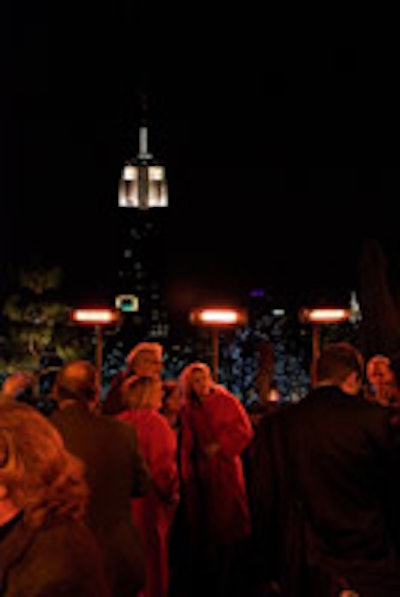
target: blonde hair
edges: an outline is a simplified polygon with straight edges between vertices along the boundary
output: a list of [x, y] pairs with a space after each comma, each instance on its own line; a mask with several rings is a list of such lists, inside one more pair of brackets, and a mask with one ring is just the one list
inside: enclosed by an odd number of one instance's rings
[[157, 360], [162, 361], [163, 355], [163, 349], [162, 345], [157, 342], [141, 342], [136, 345], [131, 350], [126, 358], [126, 363], [129, 367], [134, 368], [135, 366], [135, 362], [139, 354], [145, 352], [149, 352], [156, 355]]
[[200, 361], [196, 361], [187, 365], [182, 371], [179, 377], [179, 386], [184, 397], [185, 401], [189, 401], [191, 397], [192, 393], [192, 382], [191, 378], [193, 374], [198, 371], [202, 372], [212, 381], [212, 375], [210, 367], [205, 363]]
[[67, 516], [76, 519], [84, 518], [88, 496], [88, 489], [84, 476], [84, 464], [67, 450], [61, 436], [55, 427], [40, 413], [35, 408], [23, 403], [11, 402], [0, 406], [0, 483], [6, 488], [7, 494], [15, 506], [23, 511], [24, 520], [31, 526], [38, 527], [49, 517]]
[[144, 377], [130, 376], [122, 385], [122, 399], [124, 406], [136, 410], [147, 408], [152, 408], [154, 404], [154, 394], [156, 389], [162, 382], [150, 377]]

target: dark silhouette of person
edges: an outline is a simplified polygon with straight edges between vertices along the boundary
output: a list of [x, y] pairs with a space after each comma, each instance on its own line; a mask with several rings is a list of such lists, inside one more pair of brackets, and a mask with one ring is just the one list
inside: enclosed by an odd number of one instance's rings
[[392, 425], [390, 409], [366, 401], [361, 393], [364, 365], [362, 354], [352, 345], [345, 342], [326, 344], [317, 363], [317, 384], [304, 399], [297, 403], [280, 409], [276, 414], [264, 419], [257, 429], [253, 454], [250, 495], [254, 524], [259, 529], [259, 538], [265, 537], [264, 553], [269, 579], [280, 580], [285, 597], [327, 597], [351, 589], [363, 597], [393, 597], [400, 594], [400, 565], [396, 542], [389, 520], [388, 498], [394, 489], [395, 465], [398, 461], [398, 429]]
[[131, 499], [145, 494], [149, 487], [149, 471], [139, 448], [136, 434], [130, 425], [100, 414], [98, 406], [99, 400], [99, 379], [97, 371], [93, 364], [87, 361], [78, 360], [65, 364], [58, 372], [52, 394], [58, 402], [59, 408], [51, 414], [50, 419], [62, 435], [69, 450], [82, 459], [85, 464], [90, 493], [87, 521], [94, 532], [105, 555], [106, 569], [115, 595], [119, 597], [133, 597], [145, 585], [145, 567], [144, 548], [137, 528], [133, 521], [131, 511]]

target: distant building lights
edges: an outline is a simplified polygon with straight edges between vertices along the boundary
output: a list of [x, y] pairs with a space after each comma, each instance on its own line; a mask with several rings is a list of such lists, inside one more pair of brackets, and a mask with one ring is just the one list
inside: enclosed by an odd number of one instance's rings
[[362, 319], [362, 314], [359, 302], [358, 303], [356, 292], [352, 290], [351, 294], [350, 303], [350, 313], [349, 320], [353, 323], [357, 323], [361, 321]]
[[160, 208], [168, 207], [168, 190], [165, 169], [161, 164], [154, 163], [152, 154], [148, 152], [148, 131], [147, 127], [140, 127], [139, 132], [139, 151], [135, 159], [126, 161], [124, 165], [118, 187], [118, 203], [119, 207], [130, 208], [137, 208], [141, 210], [145, 210], [153, 207]]
[[265, 296], [265, 291], [262, 289], [255, 288], [250, 291], [250, 297], [255, 298], [260, 298]]
[[162, 181], [164, 178], [164, 168], [159, 166], [150, 166], [149, 169], [149, 180], [152, 181]]
[[123, 177], [122, 175], [123, 180], [128, 182], [133, 181], [138, 179], [138, 168], [131, 165], [125, 165], [124, 169], [123, 170]]
[[134, 295], [130, 295], [126, 294], [127, 295], [118, 295], [115, 300], [115, 307], [123, 312], [139, 312], [139, 300], [138, 296]]

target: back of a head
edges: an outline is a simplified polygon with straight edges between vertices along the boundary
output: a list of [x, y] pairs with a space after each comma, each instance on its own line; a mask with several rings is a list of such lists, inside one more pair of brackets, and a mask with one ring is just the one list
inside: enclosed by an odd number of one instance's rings
[[325, 345], [322, 350], [317, 363], [317, 383], [321, 383], [328, 382], [339, 385], [347, 378], [350, 373], [355, 372], [362, 380], [364, 362], [361, 353], [351, 344], [347, 342], [338, 342]]
[[136, 344], [133, 348], [129, 353], [126, 359], [126, 362], [129, 368], [135, 370], [135, 366], [139, 359], [145, 356], [149, 356], [155, 360], [162, 365], [163, 353], [163, 349], [162, 345], [157, 342], [141, 342]]
[[35, 380], [35, 378], [33, 374], [23, 371], [18, 371], [6, 377], [2, 385], [1, 391], [4, 401], [9, 400], [14, 400], [29, 401], [24, 399], [24, 395], [28, 395], [32, 390]]
[[34, 407], [18, 402], [11, 402], [0, 406], [0, 481], [8, 490], [8, 495], [14, 504], [24, 512], [25, 521], [34, 526], [41, 523], [47, 516], [54, 516], [58, 514], [81, 518], [86, 507], [88, 492], [84, 476], [84, 468], [82, 462], [66, 450], [62, 437], [54, 426], [40, 413]]
[[74, 400], [85, 403], [89, 403], [97, 400], [99, 393], [99, 383], [97, 369], [91, 362], [83, 360], [77, 360], [66, 364], [60, 369], [56, 377], [54, 388], [54, 395], [57, 400], [61, 402], [64, 400]]
[[162, 381], [158, 381], [151, 377], [143, 377], [133, 376], [124, 381], [122, 388], [122, 399], [125, 407], [137, 410], [144, 408], [149, 408], [153, 406], [155, 393], [161, 386]]

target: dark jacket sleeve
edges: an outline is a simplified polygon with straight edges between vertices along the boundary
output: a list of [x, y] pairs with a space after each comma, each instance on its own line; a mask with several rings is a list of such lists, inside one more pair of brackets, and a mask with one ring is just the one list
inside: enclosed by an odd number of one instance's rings
[[110, 384], [109, 388], [103, 401], [101, 406], [101, 410], [102, 414], [109, 415], [114, 415], [120, 413], [124, 408], [122, 401], [121, 387], [123, 383], [129, 376], [130, 372], [125, 370], [118, 373], [112, 380]]
[[121, 422], [126, 429], [126, 431], [130, 445], [130, 450], [132, 462], [133, 476], [133, 483], [131, 491], [131, 497], [140, 497], [144, 495], [149, 491], [151, 476], [150, 470], [144, 458], [139, 446], [136, 431], [129, 423]]

